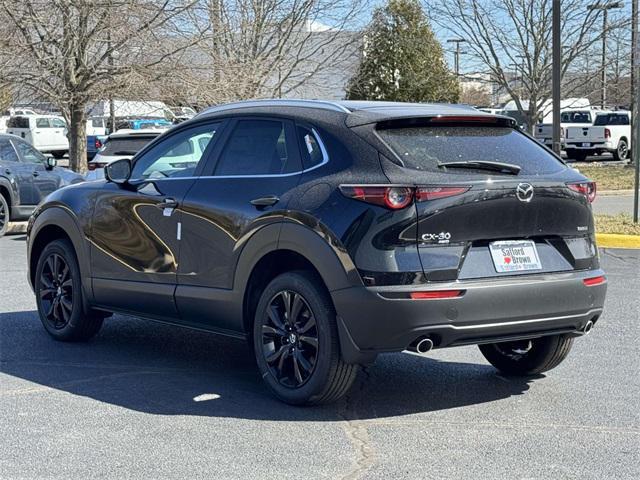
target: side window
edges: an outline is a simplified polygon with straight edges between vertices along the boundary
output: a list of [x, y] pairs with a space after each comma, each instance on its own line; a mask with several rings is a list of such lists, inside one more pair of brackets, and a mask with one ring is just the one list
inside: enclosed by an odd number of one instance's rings
[[11, 143], [8, 139], [0, 139], [0, 160], [10, 162], [18, 162], [18, 157], [16, 152]]
[[239, 120], [228, 140], [220, 157], [215, 172], [215, 176], [225, 176], [230, 175], [239, 176], [266, 175], [292, 173], [299, 169], [297, 156], [290, 152], [288, 146], [291, 142], [287, 137], [287, 130], [285, 122], [277, 120]]
[[58, 118], [55, 118], [51, 119], [51, 124], [53, 128], [66, 128], [66, 123], [62, 120]]
[[43, 163], [46, 161], [46, 157], [41, 153], [30, 145], [26, 143], [19, 141], [14, 141], [14, 145], [20, 153], [23, 162], [28, 163]]
[[37, 118], [36, 121], [36, 128], [50, 128], [50, 122], [48, 118]]
[[219, 123], [203, 125], [186, 130], [170, 137], [159, 143], [149, 151], [136, 160], [132, 174], [132, 179], [163, 178], [192, 176], [199, 162], [204, 158], [204, 154], [210, 142], [215, 135], [220, 125]]
[[298, 127], [297, 130], [298, 139], [302, 156], [303, 165], [305, 170], [321, 164], [325, 159], [325, 154], [315, 133], [311, 129], [304, 127]]
[[7, 123], [7, 127], [10, 128], [29, 128], [29, 119], [25, 117], [11, 117]]

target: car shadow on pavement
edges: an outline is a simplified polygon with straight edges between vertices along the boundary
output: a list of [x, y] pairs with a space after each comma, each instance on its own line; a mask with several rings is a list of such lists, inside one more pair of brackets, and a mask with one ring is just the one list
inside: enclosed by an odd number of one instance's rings
[[0, 373], [14, 378], [0, 377], [0, 398], [10, 396], [14, 401], [34, 395], [54, 395], [59, 391], [90, 398], [113, 405], [149, 414], [211, 416], [250, 419], [298, 421], [329, 421], [378, 418], [449, 409], [499, 400], [524, 393], [531, 379], [509, 379], [498, 375], [490, 365], [440, 361], [407, 353], [381, 355], [375, 365], [363, 370], [349, 394], [336, 404], [318, 407], [298, 408], [288, 406], [276, 400], [261, 381], [248, 347], [242, 342], [134, 318], [118, 316], [108, 319], [99, 335], [87, 344], [73, 344], [54, 341], [44, 332], [36, 311], [0, 313]]

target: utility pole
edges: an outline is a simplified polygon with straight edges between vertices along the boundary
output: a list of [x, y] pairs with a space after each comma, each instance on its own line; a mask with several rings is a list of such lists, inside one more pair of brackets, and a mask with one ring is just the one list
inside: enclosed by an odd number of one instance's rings
[[447, 43], [455, 43], [456, 45], [454, 55], [455, 60], [454, 61], [454, 68], [456, 76], [457, 77], [459, 77], [460, 73], [460, 63], [459, 63], [461, 51], [460, 50], [460, 43], [466, 42], [466, 40], [461, 38], [456, 38], [454, 39], [449, 39], [448, 38]]
[[552, 127], [552, 134], [553, 150], [557, 155], [561, 155], [561, 57], [562, 53], [561, 42], [561, 0], [553, 0], [552, 9], [552, 101], [553, 105], [552, 114], [553, 118]]
[[601, 65], [601, 108], [606, 108], [607, 90], [606, 61], [606, 44], [607, 46], [606, 38], [608, 26], [608, 10], [619, 8], [623, 8], [624, 4], [623, 2], [607, 2], [605, 3], [598, 3], [587, 6], [588, 10], [601, 10], [603, 13], [602, 40]]
[[632, 99], [632, 138], [631, 142], [632, 152], [632, 159], [635, 164], [634, 201], [633, 216], [633, 221], [638, 224], [639, 216], [640, 175], [640, 148], [638, 148], [637, 143], [640, 138], [640, 89], [637, 82], [640, 78], [640, 47], [638, 25], [639, 14], [638, 7], [638, 0], [632, 0], [632, 40], [631, 77]]

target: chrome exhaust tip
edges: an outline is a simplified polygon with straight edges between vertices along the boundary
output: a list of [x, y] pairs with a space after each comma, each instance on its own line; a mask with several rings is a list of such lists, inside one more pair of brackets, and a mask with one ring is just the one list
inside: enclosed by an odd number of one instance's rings
[[433, 341], [429, 338], [421, 338], [413, 342], [408, 348], [408, 350], [422, 354], [424, 354], [428, 352], [432, 349], [434, 345]]
[[587, 322], [583, 328], [583, 334], [589, 334], [592, 329], [594, 325], [592, 321], [591, 320]]

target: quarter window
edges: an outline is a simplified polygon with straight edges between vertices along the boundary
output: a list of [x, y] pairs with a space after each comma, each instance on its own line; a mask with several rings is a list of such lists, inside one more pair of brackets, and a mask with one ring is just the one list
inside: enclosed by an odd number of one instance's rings
[[288, 149], [287, 129], [284, 122], [276, 120], [241, 120], [236, 125], [221, 155], [215, 172], [215, 176], [245, 176], [281, 174], [295, 172], [297, 168], [297, 160]]
[[203, 158], [209, 144], [219, 127], [220, 123], [215, 123], [192, 128], [171, 136], [154, 147], [136, 161], [131, 178], [138, 179], [179, 177], [192, 176], [198, 164]]
[[37, 118], [36, 121], [36, 128], [50, 128], [50, 123], [48, 118]]
[[10, 162], [18, 162], [18, 158], [17, 154], [10, 141], [6, 139], [2, 139], [0, 142], [0, 160]]
[[324, 155], [318, 139], [312, 130], [304, 127], [297, 127], [297, 134], [302, 154], [302, 158], [304, 169], [308, 169], [321, 164], [324, 160]]

